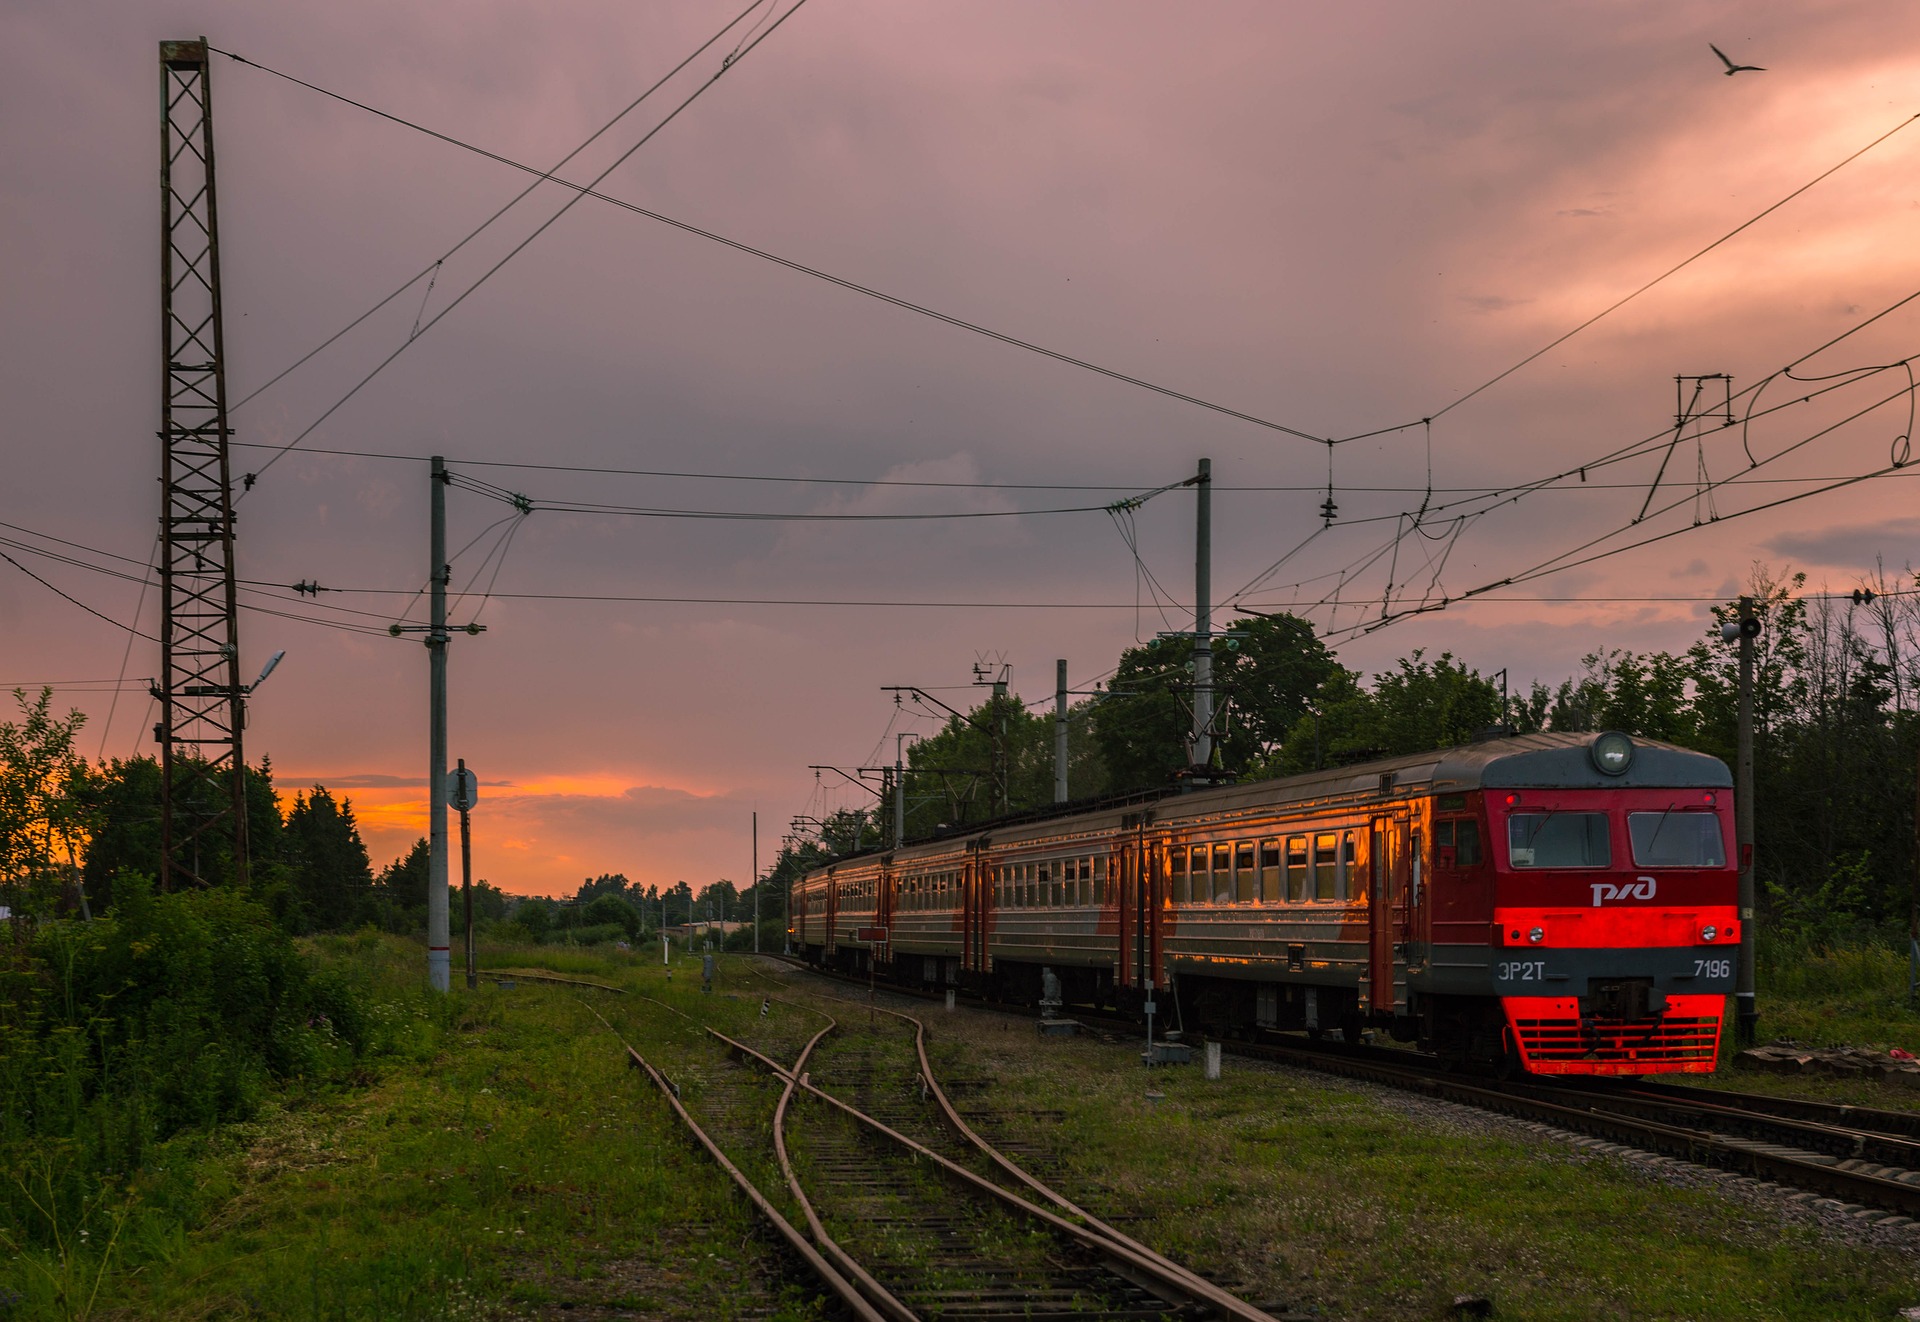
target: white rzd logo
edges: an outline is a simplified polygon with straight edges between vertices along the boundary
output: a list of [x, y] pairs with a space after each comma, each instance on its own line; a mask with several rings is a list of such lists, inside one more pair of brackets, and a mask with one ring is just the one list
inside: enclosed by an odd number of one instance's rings
[[1655, 896], [1657, 885], [1655, 878], [1642, 875], [1633, 882], [1615, 884], [1610, 882], [1592, 883], [1593, 907], [1600, 907], [1609, 900], [1624, 899], [1650, 900]]

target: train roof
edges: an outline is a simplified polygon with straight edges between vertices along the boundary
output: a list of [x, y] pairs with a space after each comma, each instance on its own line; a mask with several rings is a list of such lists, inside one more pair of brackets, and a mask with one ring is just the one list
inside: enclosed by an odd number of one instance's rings
[[[1614, 788], [1729, 789], [1733, 779], [1725, 763], [1713, 756], [1655, 740], [1633, 738], [1634, 755], [1624, 773], [1602, 773], [1592, 759], [1590, 748], [1605, 732], [1541, 733], [1488, 739], [1452, 748], [1377, 760], [1283, 778], [1244, 782], [1185, 794], [1146, 792], [1102, 803], [1074, 805], [987, 822], [934, 839], [914, 841], [893, 852], [907, 859], [960, 853], [984, 836], [999, 844], [1110, 831], [1130, 823], [1135, 814], [1146, 813], [1158, 824], [1231, 816], [1255, 809], [1297, 804], [1361, 805], [1430, 794], [1454, 794], [1486, 789]], [[826, 868], [881, 859], [887, 850], [873, 850], [835, 860]]]

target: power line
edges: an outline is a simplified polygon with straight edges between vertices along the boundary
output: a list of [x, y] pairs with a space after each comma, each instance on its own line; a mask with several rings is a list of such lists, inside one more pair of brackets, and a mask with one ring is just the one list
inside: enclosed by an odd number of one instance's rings
[[[238, 409], [317, 356], [424, 278], [433, 279], [442, 265], [529, 195], [552, 173], [548, 172], [522, 190], [428, 266], [313, 349], [238, 401], [232, 408]], [[564, 167], [638, 107], [761, 4], [763, 0], [753, 0], [746, 9], [710, 37], [659, 80], [555, 164], [553, 171]], [[393, 118], [369, 106], [228, 51], [209, 46], [211, 50], [237, 62], [312, 90], [383, 118]], [[421, 332], [417, 316], [410, 340]]]
[[[915, 522], [1113, 512], [1114, 504], [1029, 509], [878, 513], [752, 511], [616, 505], [590, 502], [538, 500], [464, 475], [455, 470], [449, 474], [449, 484], [515, 507], [525, 513], [540, 511], [658, 518], [793, 522]], [[1131, 508], [1181, 484], [1169, 484], [1118, 503]]]
[[[605, 173], [587, 185], [576, 184], [516, 160], [371, 107], [362, 107], [381, 117], [506, 166], [574, 190], [581, 197], [591, 197], [671, 227], [793, 271], [962, 330], [1182, 402], [1270, 430], [1319, 444], [1330, 444], [1329, 439], [1253, 414], [1168, 387], [986, 326], [880, 290], [621, 199], [596, 191]], [[350, 104], [361, 104], [287, 75], [278, 75]], [[276, 75], [277, 70], [256, 66]]]
[[1908, 118], [1720, 237], [1493, 377], [1424, 418], [1343, 438], [1340, 443], [1379, 436], [1426, 424], [1448, 413], [1530, 364], [1675, 274], [1724, 244], [1913, 124], [1920, 114]]
[[[1819, 479], [1764, 478], [1754, 476], [1755, 470], [1798, 449], [1834, 429], [1829, 427], [1760, 461], [1753, 458], [1747, 431], [1752, 422], [1870, 379], [1884, 371], [1901, 371], [1908, 376], [1907, 388], [1841, 421], [1836, 427], [1883, 406], [1904, 392], [1911, 402], [1914, 386], [1909, 357], [1890, 363], [1876, 363], [1819, 378], [1835, 382], [1785, 400], [1764, 410], [1756, 408], [1759, 396], [1770, 381], [1792, 375], [1792, 371], [1920, 297], [1918, 289], [1856, 323], [1731, 397], [1748, 400], [1740, 424], [1748, 467], [1733, 477], [1699, 485], [1692, 497], [1683, 497], [1660, 508], [1659, 515], [1732, 482], [1818, 482], [1824, 490], [1849, 478]], [[1567, 490], [1591, 489], [1600, 485], [1587, 482], [1589, 472], [1665, 448], [1670, 444], [1671, 429], [1664, 429], [1571, 468], [1496, 492], [1437, 505], [1425, 504], [1413, 517], [1412, 527], [1398, 526], [1393, 539], [1335, 573], [1324, 574], [1286, 586], [1300, 588], [1311, 582], [1338, 576], [1340, 583], [1332, 594], [1308, 605], [1309, 611], [1332, 603], [1335, 614], [1340, 609], [1338, 599], [1349, 576], [1363, 573], [1415, 531], [1427, 536], [1423, 528], [1427, 516], [1464, 506], [1481, 504], [1462, 517], [1475, 520], [1499, 507], [1579, 477], [1581, 485], [1568, 485]], [[1277, 569], [1315, 540], [1330, 525], [1323, 525], [1227, 598], [1228, 605], [1265, 586]], [[1896, 457], [1891, 469], [1904, 468], [1908, 456], [1900, 453], [1896, 442]], [[1423, 599], [1423, 604], [1439, 586], [1437, 573]], [[1465, 529], [1457, 525], [1448, 532], [1456, 542]], [[1391, 595], [1381, 603], [1383, 611], [1391, 611]], [[1370, 520], [1346, 520], [1345, 527]], [[1625, 529], [1617, 529], [1606, 536], [1614, 536]], [[1622, 484], [1640, 488], [1644, 484]], [[1722, 429], [1736, 424], [1728, 421]], [[1398, 519], [1411, 517], [1404, 512]]]
[[[1125, 492], [1140, 491], [1144, 482], [1070, 483], [959, 481], [661, 470], [449, 457], [447, 463], [463, 468], [488, 468], [666, 479], [778, 484], [969, 490]], [[1340, 483], [1335, 488], [1340, 494], [1417, 494], [1491, 496], [1526, 489], [1526, 485], [1461, 486]], [[1325, 483], [1233, 484], [1215, 482], [1214, 494], [1322, 493]], [[301, 454], [371, 459], [414, 464], [426, 464], [428, 456], [340, 449], [302, 445]], [[1569, 494], [1610, 490], [1645, 490], [1646, 482], [1588, 482], [1573, 487], [1541, 489]], [[1784, 478], [1755, 478], [1756, 482], [1788, 484], [1837, 480], [1836, 475]], [[231, 440], [231, 446], [271, 450], [280, 448], [272, 443]], [[1561, 481], [1579, 471], [1571, 470], [1540, 481]], [[1787, 408], [1805, 401], [1798, 397], [1774, 408]], [[1603, 459], [1582, 466], [1591, 469], [1614, 461]], [[1662, 441], [1671, 433], [1669, 427], [1649, 440]], [[1772, 407], [1753, 415], [1762, 418], [1774, 411]], [[1639, 457], [1640, 450], [1623, 457]]]
[[122, 624], [117, 620], [80, 601], [24, 566], [10, 555], [0, 550], [0, 559], [4, 559], [25, 574], [60, 597], [91, 615], [120, 629], [157, 643], [158, 639], [139, 630], [135, 627]]
[[[578, 192], [488, 269], [367, 374], [301, 432], [275, 452], [251, 477], [257, 479], [300, 443], [401, 355], [417, 338], [436, 325], [591, 192], [591, 188]], [[721, 76], [780, 28], [808, 0], [795, 0], [791, 7], [742, 50], [735, 51], [713, 74], [592, 181], [595, 187], [622, 165], [718, 81]], [[526, 167], [531, 172], [547, 178], [542, 172]]]

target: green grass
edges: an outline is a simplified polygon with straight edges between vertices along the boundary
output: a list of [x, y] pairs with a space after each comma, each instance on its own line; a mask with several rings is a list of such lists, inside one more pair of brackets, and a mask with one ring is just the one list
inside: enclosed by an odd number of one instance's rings
[[[625, 1313], [652, 1318], [812, 1317], [807, 1297], [783, 1284], [787, 1275], [718, 1168], [688, 1144], [658, 1095], [626, 1063], [617, 1041], [587, 1007], [598, 1008], [650, 1049], [665, 1030], [608, 993], [522, 983], [509, 991], [485, 983], [442, 1002], [444, 1014], [422, 1051], [394, 1060], [362, 1091], [299, 1100], [252, 1125], [232, 1128], [200, 1161], [199, 1178], [223, 1192], [211, 1217], [135, 1271], [109, 1277], [95, 1316], [118, 1318], [481, 1319]], [[422, 956], [410, 942], [354, 940], [343, 954], [373, 964], [393, 984], [411, 984]], [[543, 950], [545, 967], [615, 981], [632, 980], [613, 960]], [[505, 962], [535, 963], [524, 951], [506, 951]]]
[[[592, 1010], [678, 1081], [698, 1113], [725, 1069], [720, 1051], [676, 1009], [788, 1060], [819, 1020], [761, 997], [793, 978], [757, 973], [750, 957], [723, 957], [716, 995], [699, 993], [698, 961], [676, 953], [671, 984], [652, 952], [526, 947], [487, 949], [482, 963], [608, 980], [630, 989], [626, 996], [526, 983], [437, 998], [418, 990], [422, 951], [391, 937], [318, 941], [314, 949], [372, 989], [386, 1024], [387, 1050], [357, 1087], [289, 1096], [259, 1121], [177, 1150], [168, 1178], [194, 1189], [193, 1214], [134, 1245], [103, 1276], [95, 1318], [476, 1319], [632, 1315], [652, 1318], [813, 1317], [813, 1308], [723, 1175], [695, 1148]], [[1711, 1191], [1673, 1187], [1630, 1165], [1501, 1128], [1455, 1122], [1329, 1079], [1239, 1067], [1208, 1083], [1197, 1068], [1144, 1072], [1134, 1046], [1039, 1038], [1024, 1020], [928, 1008], [937, 1071], [990, 1082], [957, 1100], [997, 1111], [1004, 1134], [1055, 1157], [1063, 1190], [1155, 1247], [1219, 1276], [1249, 1296], [1353, 1319], [1441, 1318], [1455, 1294], [1489, 1294], [1503, 1318], [1883, 1318], [1920, 1300], [1920, 1256], [1853, 1247]], [[741, 1160], [767, 1195], [788, 1204], [766, 1151]], [[1876, 994], [1872, 967], [1860, 991], [1832, 978], [1834, 1002]], [[0, 1285], [20, 1288], [24, 1267], [0, 1262]], [[3, 1319], [50, 1316], [30, 1300]], [[1817, 979], [1791, 1005], [1820, 1005]], [[858, 1007], [820, 1002], [843, 1021]]]
[[[1904, 953], [1882, 945], [1827, 947], [1768, 939], [1762, 935], [1756, 991], [1758, 1043], [1787, 1039], [1809, 1046], [1860, 1046], [1882, 1051], [1896, 1046], [1920, 1055], [1920, 1007], [1908, 999], [1908, 962]], [[1870, 1079], [1811, 1075], [1781, 1075], [1738, 1069], [1733, 1003], [1730, 997], [1722, 1032], [1719, 1073], [1713, 1077], [1689, 1076], [1682, 1081], [1705, 1086], [1891, 1109], [1920, 1110], [1920, 1090]]]
[[[992, 1076], [995, 1085], [979, 1099], [1004, 1112], [1011, 1135], [1056, 1153], [1071, 1170], [1061, 1181], [1093, 1211], [1142, 1211], [1128, 1231], [1166, 1253], [1235, 1282], [1244, 1295], [1357, 1319], [1442, 1317], [1457, 1294], [1484, 1294], [1508, 1318], [1884, 1318], [1920, 1299], [1920, 1262], [1911, 1254], [1850, 1248], [1710, 1191], [1675, 1188], [1626, 1163], [1583, 1155], [1561, 1143], [1481, 1125], [1462, 1126], [1319, 1077], [1234, 1067], [1211, 1083], [1195, 1067], [1144, 1072], [1136, 1048], [1035, 1037], [1028, 1023], [935, 1011], [941, 1071]], [[1020, 1119], [1048, 1108], [1067, 1113], [1058, 1121]]]

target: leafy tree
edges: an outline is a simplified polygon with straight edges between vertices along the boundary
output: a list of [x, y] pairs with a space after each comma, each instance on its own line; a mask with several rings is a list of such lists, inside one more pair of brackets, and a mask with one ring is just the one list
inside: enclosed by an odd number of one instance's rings
[[389, 930], [402, 931], [415, 929], [424, 923], [429, 887], [429, 843], [424, 837], [416, 841], [407, 854], [387, 865], [377, 878], [377, 894], [385, 914], [385, 925]]
[[85, 888], [95, 911], [104, 912], [112, 902], [112, 879], [121, 872], [156, 878], [160, 870], [161, 840], [161, 770], [156, 758], [141, 756], [125, 760], [115, 759], [96, 768], [86, 788], [93, 824], [83, 869]]
[[552, 927], [554, 906], [547, 900], [541, 897], [527, 897], [520, 900], [511, 910], [511, 921], [523, 927], [536, 939], [540, 938]]
[[86, 717], [76, 709], [63, 718], [51, 714], [52, 688], [44, 688], [36, 700], [29, 701], [23, 689], [13, 690], [21, 721], [0, 723], [0, 882], [16, 915], [48, 911], [64, 885], [78, 894], [78, 850], [84, 843], [89, 825], [86, 790], [88, 767], [75, 748], [76, 736]]
[[[1264, 775], [1339, 667], [1306, 620], [1285, 613], [1234, 622], [1228, 638], [1216, 642], [1212, 653], [1216, 702], [1216, 766], [1236, 772]], [[1105, 698], [1094, 713], [1096, 737], [1112, 790], [1118, 791], [1162, 786], [1190, 764], [1193, 690], [1191, 638], [1158, 639], [1123, 653]]]
[[614, 873], [601, 875], [583, 880], [575, 895], [576, 902], [584, 905], [600, 894], [613, 894], [631, 902], [640, 899], [639, 890], [622, 874]]
[[630, 940], [637, 935], [640, 925], [639, 913], [620, 895], [608, 890], [597, 895], [580, 908], [579, 926], [618, 925]]
[[344, 930], [371, 918], [373, 877], [368, 853], [357, 829], [350, 800], [337, 802], [323, 786], [315, 786], [309, 795], [296, 795], [283, 827], [283, 852], [303, 930]]
[[695, 913], [700, 920], [704, 921], [710, 913], [716, 921], [736, 921], [740, 912], [740, 895], [733, 881], [722, 879], [703, 886], [695, 901]]

